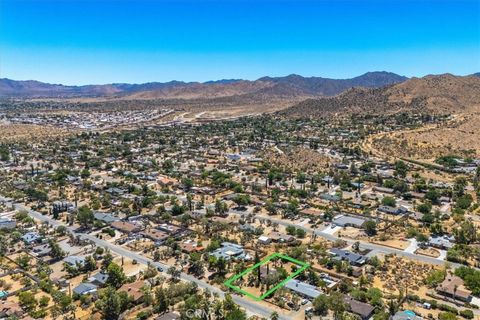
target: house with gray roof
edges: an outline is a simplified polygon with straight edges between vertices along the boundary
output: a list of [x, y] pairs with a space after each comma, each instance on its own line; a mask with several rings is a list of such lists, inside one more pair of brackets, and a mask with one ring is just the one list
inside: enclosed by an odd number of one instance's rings
[[80, 267], [84, 266], [85, 262], [85, 258], [84, 257], [76, 256], [68, 256], [63, 259], [64, 263], [68, 264], [69, 266], [74, 267], [80, 266]]
[[26, 244], [30, 244], [34, 242], [39, 242], [41, 239], [41, 237], [39, 233], [37, 232], [29, 232], [22, 236], [22, 239]]
[[95, 219], [103, 222], [109, 224], [113, 222], [121, 220], [119, 218], [107, 213], [99, 212], [98, 211], [94, 213], [94, 217]]
[[446, 236], [431, 237], [429, 238], [428, 243], [430, 246], [441, 249], [447, 250], [453, 247], [454, 245], [454, 240], [455, 240], [453, 236], [449, 236], [451, 237], [444, 235]]
[[105, 272], [101, 271], [88, 278], [88, 281], [93, 284], [100, 286], [104, 286], [107, 282], [108, 278], [108, 274]]
[[395, 215], [399, 215], [407, 213], [408, 211], [406, 208], [402, 207], [394, 207], [381, 205], [377, 210], [378, 212]]
[[317, 287], [312, 285], [295, 279], [292, 279], [287, 282], [286, 281], [285, 288], [286, 288], [302, 296], [307, 298], [314, 299], [323, 293], [317, 289]]
[[363, 218], [349, 215], [337, 215], [332, 221], [332, 223], [337, 226], [344, 227], [353, 227], [360, 228], [364, 225], [363, 224], [368, 220]]
[[326, 194], [328, 193], [324, 193], [319, 195], [320, 199], [330, 202], [336, 202], [340, 201], [340, 197], [336, 195]]
[[41, 244], [32, 248], [31, 253], [34, 256], [38, 258], [44, 257], [49, 255], [51, 251], [50, 245], [48, 244]]
[[243, 246], [236, 244], [228, 242], [223, 242], [221, 247], [212, 252], [211, 255], [216, 257], [218, 259], [222, 258], [228, 261], [234, 259], [246, 260], [250, 260], [251, 256], [244, 250]]
[[336, 248], [332, 248], [331, 250], [330, 248], [330, 252], [334, 257], [334, 259], [344, 261], [348, 261], [351, 265], [358, 266], [365, 264], [367, 258], [365, 256], [346, 250]]
[[4, 229], [9, 230], [14, 229], [16, 226], [16, 221], [12, 219], [8, 218], [0, 218], [0, 229]]
[[84, 282], [86, 283], [81, 283], [73, 289], [73, 293], [79, 295], [95, 294], [97, 291], [97, 286], [93, 284]]

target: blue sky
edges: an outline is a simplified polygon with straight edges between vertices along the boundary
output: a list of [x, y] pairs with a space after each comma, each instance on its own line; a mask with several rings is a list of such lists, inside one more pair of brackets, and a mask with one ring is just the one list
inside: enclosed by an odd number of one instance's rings
[[336, 78], [349, 78], [368, 71], [385, 70], [409, 76], [419, 76], [449, 72], [462, 75], [480, 71], [480, 0], [276, 0], [134, 0], [0, 0], [0, 76], [16, 79], [34, 79], [47, 82], [69, 84], [90, 84], [118, 82], [136, 83], [168, 80], [202, 81], [230, 78], [255, 79], [264, 75], [277, 76], [295, 73], [307, 76], [320, 76]]

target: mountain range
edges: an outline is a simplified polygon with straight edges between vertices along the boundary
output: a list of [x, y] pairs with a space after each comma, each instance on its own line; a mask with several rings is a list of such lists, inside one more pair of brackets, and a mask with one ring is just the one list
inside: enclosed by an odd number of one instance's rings
[[233, 79], [203, 82], [192, 82], [172, 81], [163, 83], [155, 82], [140, 84], [115, 83], [111, 84], [97, 85], [70, 86], [58, 84], [50, 84], [32, 80], [18, 81], [4, 78], [0, 80], [0, 97], [21, 98], [63, 98], [86, 97], [101, 97], [131, 99], [190, 99], [247, 96], [251, 98], [282, 98], [328, 96], [333, 96], [353, 87], [376, 88], [403, 82], [409, 78], [392, 73], [384, 71], [380, 72], [369, 72], [357, 77], [349, 79], [333, 79], [318, 77], [304, 77], [294, 74], [283, 77], [263, 77], [253, 81], [247, 80]]

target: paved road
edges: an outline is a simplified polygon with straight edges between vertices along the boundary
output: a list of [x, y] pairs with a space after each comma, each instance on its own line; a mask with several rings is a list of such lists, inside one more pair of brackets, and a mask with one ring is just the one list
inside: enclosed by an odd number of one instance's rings
[[[425, 263], [428, 263], [438, 265], [442, 265], [446, 263], [444, 260], [436, 258], [420, 255], [410, 252], [408, 252], [393, 248], [367, 242], [360, 241], [361, 247], [367, 249], [372, 250], [379, 253], [388, 254], [394, 254]], [[293, 226], [297, 228], [300, 228], [311, 234], [315, 234], [324, 238], [331, 241], [343, 240], [350, 245], [358, 241], [345, 238], [340, 238], [328, 232], [318, 230], [296, 224], [296, 223], [261, 215], [254, 216], [259, 219], [269, 220], [277, 223], [284, 226]], [[461, 266], [460, 264], [449, 262], [450, 265], [454, 268]]]
[[[15, 208], [18, 210], [26, 210], [30, 216], [42, 222], [46, 222], [55, 227], [63, 225], [73, 234], [83, 239], [89, 240], [93, 242], [98, 246], [104, 247], [117, 254], [136, 261], [147, 266], [149, 264], [163, 269], [164, 274], [170, 266], [162, 263], [156, 262], [139, 254], [91, 235], [83, 233], [79, 233], [73, 228], [64, 224], [61, 222], [50, 217], [33, 210], [31, 210], [20, 204], [14, 203]], [[258, 316], [269, 318], [273, 310], [252, 300], [236, 295], [232, 294], [232, 298], [237, 304], [245, 309], [249, 315], [260, 315]], [[221, 297], [223, 297], [225, 293], [220, 289], [190, 275], [182, 273], [180, 278], [185, 281], [196, 283], [200, 288], [209, 290], [213, 293], [217, 293]], [[293, 318], [290, 314], [290, 316], [280, 315], [280, 319], [285, 320]], [[4, 201], [9, 202], [6, 198], [0, 196], [0, 201]]]

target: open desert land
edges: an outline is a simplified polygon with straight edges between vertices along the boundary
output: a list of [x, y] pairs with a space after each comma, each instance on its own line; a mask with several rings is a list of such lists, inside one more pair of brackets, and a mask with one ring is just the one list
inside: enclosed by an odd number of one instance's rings
[[0, 124], [0, 142], [9, 142], [28, 141], [28, 142], [51, 138], [59, 136], [64, 136], [72, 133], [72, 131], [55, 127], [42, 126], [38, 125], [22, 124], [7, 124], [3, 123], [5, 124]]
[[480, 122], [480, 113], [468, 113], [457, 115], [445, 123], [427, 126], [418, 129], [396, 132], [382, 133], [369, 137], [364, 145], [367, 150], [371, 150], [374, 154], [387, 155], [393, 157], [419, 160], [432, 163], [439, 157], [445, 155], [452, 155], [473, 158], [480, 156], [480, 133], [477, 126]]

